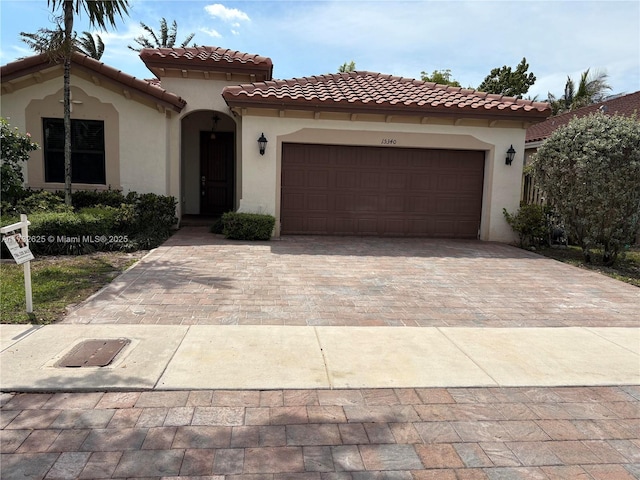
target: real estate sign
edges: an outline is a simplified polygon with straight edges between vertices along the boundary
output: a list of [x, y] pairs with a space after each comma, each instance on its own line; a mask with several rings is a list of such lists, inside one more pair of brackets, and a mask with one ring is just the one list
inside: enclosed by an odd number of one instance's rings
[[35, 259], [27, 244], [25, 240], [19, 232], [15, 234], [9, 235], [4, 237], [4, 241], [17, 264], [22, 264], [26, 262]]

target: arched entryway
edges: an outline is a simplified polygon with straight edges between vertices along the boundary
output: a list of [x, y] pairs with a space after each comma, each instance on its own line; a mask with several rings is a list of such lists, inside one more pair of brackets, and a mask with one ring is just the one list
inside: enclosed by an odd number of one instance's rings
[[212, 217], [216, 217], [235, 209], [236, 199], [236, 124], [233, 118], [221, 112], [210, 110], [189, 113], [181, 120], [182, 134], [182, 215]]

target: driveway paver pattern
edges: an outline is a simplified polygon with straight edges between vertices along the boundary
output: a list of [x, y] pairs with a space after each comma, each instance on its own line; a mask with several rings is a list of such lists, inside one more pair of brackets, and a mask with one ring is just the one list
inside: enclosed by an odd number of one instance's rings
[[[236, 390], [126, 391], [58, 393], [0, 393], [0, 466], [2, 479], [93, 479], [104, 478], [208, 480], [460, 480], [547, 479], [622, 480], [640, 478], [640, 385], [589, 387], [431, 388], [316, 390]], [[238, 243], [209, 234], [205, 228], [186, 227], [99, 293], [72, 310], [64, 322], [81, 324], [266, 325], [439, 327], [637, 327], [640, 316], [640, 289], [502, 244], [450, 240], [310, 237], [288, 237], [270, 242]]]
[[640, 289], [592, 272], [579, 269], [508, 245], [475, 241], [424, 239], [291, 236], [268, 242], [244, 242], [230, 241], [211, 234], [204, 227], [185, 227], [100, 293], [71, 312], [64, 321], [74, 323], [253, 325], [375, 326], [557, 327], [562, 326], [637, 326], [640, 318]]
[[[618, 387], [366, 389], [358, 390], [188, 391], [16, 394], [0, 394], [2, 427], [2, 479], [80, 479], [113, 478], [249, 480], [322, 479], [356, 480], [361, 479], [632, 479], [640, 476], [640, 386]], [[77, 419], [73, 428], [65, 428], [71, 418]]]

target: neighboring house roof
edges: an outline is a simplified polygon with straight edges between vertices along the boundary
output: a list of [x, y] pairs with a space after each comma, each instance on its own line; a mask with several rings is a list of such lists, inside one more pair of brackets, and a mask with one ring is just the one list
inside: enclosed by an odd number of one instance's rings
[[600, 111], [609, 115], [616, 115], [631, 116], [635, 113], [640, 114], [640, 91], [616, 97], [578, 109], [571, 111], [549, 118], [545, 121], [532, 126], [527, 129], [525, 142], [527, 143], [544, 141], [547, 138], [558, 128], [567, 124], [573, 119], [583, 117], [596, 112]]
[[273, 65], [270, 58], [217, 47], [201, 46], [203, 47], [175, 48], [143, 49], [140, 53], [141, 59], [150, 70], [159, 77], [163, 75], [165, 69], [174, 69], [248, 74], [256, 76], [258, 80], [271, 80], [272, 76]]
[[[139, 95], [180, 113], [187, 102], [175, 94], [167, 91], [154, 83], [136, 78], [85, 55], [74, 51], [72, 58], [72, 69], [80, 69], [123, 87], [130, 93], [133, 91]], [[28, 75], [35, 74], [49, 68], [62, 64], [62, 60], [53, 60], [45, 54], [35, 55], [4, 65], [0, 67], [0, 77], [3, 87], [10, 89], [12, 82]]]
[[540, 121], [548, 117], [552, 111], [548, 103], [536, 102], [460, 88], [378, 73], [364, 71], [332, 74], [286, 80], [269, 81], [225, 87], [223, 97], [230, 107], [250, 107], [351, 112], [356, 113], [376, 113], [404, 115], [443, 116], [518, 119]]

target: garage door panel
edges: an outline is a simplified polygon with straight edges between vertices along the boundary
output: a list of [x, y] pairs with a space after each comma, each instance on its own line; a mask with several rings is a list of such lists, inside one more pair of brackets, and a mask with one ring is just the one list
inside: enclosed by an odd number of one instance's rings
[[409, 177], [407, 174], [399, 173], [393, 173], [393, 172], [386, 175], [386, 186], [387, 190], [401, 189], [402, 190], [408, 188], [409, 184]]
[[295, 170], [292, 168], [282, 172], [282, 186], [293, 187], [304, 187], [306, 183], [306, 172], [303, 170]]
[[437, 191], [442, 192], [455, 192], [459, 191], [458, 184], [458, 177], [454, 174], [450, 174], [446, 175], [439, 175], [437, 178]]
[[305, 201], [305, 195], [302, 193], [287, 193], [282, 195], [282, 204], [281, 209], [288, 211], [295, 211], [300, 207], [298, 206], [304, 205]]
[[325, 233], [328, 229], [328, 222], [326, 217], [317, 217], [311, 216], [307, 218], [307, 229], [310, 233], [319, 234]]
[[328, 234], [347, 235], [353, 235], [357, 234], [356, 219], [349, 217], [343, 217], [337, 216], [334, 221], [334, 227], [333, 231], [329, 231]]
[[320, 211], [323, 212], [329, 212], [329, 199], [328, 195], [324, 194], [319, 195], [317, 194], [309, 194], [307, 197], [307, 208], [309, 211], [316, 212]]
[[368, 189], [377, 190], [380, 188], [380, 174], [377, 172], [362, 172], [360, 179], [360, 187], [364, 189]]
[[370, 218], [365, 217], [366, 218], [359, 218], [357, 221], [357, 234], [362, 235], [379, 235], [378, 228], [378, 217], [368, 217]]
[[372, 194], [367, 195], [365, 194], [361, 194], [359, 195], [354, 195], [354, 200], [355, 200], [353, 208], [356, 212], [375, 212], [380, 210], [378, 203], [379, 196]]
[[308, 233], [318, 234], [357, 235], [429, 236], [476, 238], [480, 222], [484, 163], [484, 152], [468, 151], [318, 145], [284, 144], [282, 157], [281, 230], [283, 234]]
[[356, 171], [340, 171], [336, 176], [336, 186], [343, 189], [348, 188], [356, 188], [358, 185], [358, 179]]
[[426, 192], [433, 191], [437, 190], [438, 183], [438, 179], [435, 175], [425, 174], [416, 173], [410, 177], [409, 189], [412, 191]]
[[386, 196], [380, 200], [382, 200], [382, 204], [381, 209], [385, 212], [389, 212], [394, 213], [392, 212], [400, 213], [405, 211], [405, 197], [401, 196]]
[[462, 220], [457, 223], [457, 232], [459, 236], [463, 236], [468, 237], [474, 236], [478, 234], [478, 227], [475, 221], [471, 220], [467, 221]]

